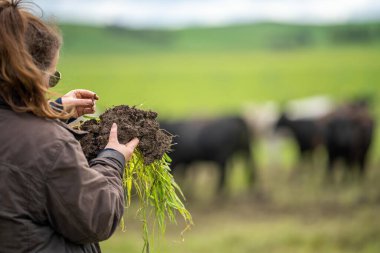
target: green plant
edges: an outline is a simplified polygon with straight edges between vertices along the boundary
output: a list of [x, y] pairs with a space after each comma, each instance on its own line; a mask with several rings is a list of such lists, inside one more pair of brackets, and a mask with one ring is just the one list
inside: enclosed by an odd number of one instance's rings
[[[157, 160], [146, 166], [140, 152], [136, 150], [129, 161], [126, 166], [123, 180], [123, 184], [126, 192], [127, 204], [128, 208], [131, 204], [132, 196], [137, 196], [139, 204], [138, 215], [141, 219], [143, 228], [143, 236], [144, 242], [143, 251], [150, 253], [150, 231], [148, 221], [152, 217], [154, 221], [152, 230], [156, 225], [160, 232], [164, 233], [166, 229], [166, 221], [176, 223], [176, 213], [180, 214], [187, 224], [184, 231], [188, 229], [193, 223], [191, 215], [181, 200], [184, 196], [180, 188], [176, 183], [170, 171], [169, 163], [172, 161], [166, 153], [161, 160]], [[121, 225], [124, 229], [124, 220]]]

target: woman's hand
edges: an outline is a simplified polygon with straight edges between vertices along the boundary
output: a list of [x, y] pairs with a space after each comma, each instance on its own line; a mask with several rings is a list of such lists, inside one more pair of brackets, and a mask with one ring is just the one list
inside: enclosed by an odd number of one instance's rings
[[96, 106], [95, 105], [95, 101], [99, 99], [99, 98], [94, 92], [87, 90], [81, 89], [77, 89], [69, 92], [62, 97], [61, 96], [63, 106], [65, 111], [67, 112], [71, 112], [71, 110], [74, 110], [74, 117], [79, 117], [85, 114], [90, 114], [95, 113]]
[[113, 149], [123, 154], [127, 162], [130, 159], [133, 153], [139, 142], [140, 141], [136, 138], [135, 138], [126, 144], [120, 144], [118, 140], [117, 131], [117, 124], [113, 122], [110, 133], [109, 137], [109, 141], [105, 148], [108, 148]]

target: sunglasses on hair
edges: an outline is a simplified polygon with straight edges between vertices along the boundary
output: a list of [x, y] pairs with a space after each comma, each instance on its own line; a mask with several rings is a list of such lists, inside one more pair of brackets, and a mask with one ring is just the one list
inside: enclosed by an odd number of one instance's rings
[[58, 71], [57, 71], [52, 75], [50, 75], [49, 82], [49, 87], [51, 87], [51, 88], [56, 86], [59, 82], [60, 81], [62, 76], [60, 72]]

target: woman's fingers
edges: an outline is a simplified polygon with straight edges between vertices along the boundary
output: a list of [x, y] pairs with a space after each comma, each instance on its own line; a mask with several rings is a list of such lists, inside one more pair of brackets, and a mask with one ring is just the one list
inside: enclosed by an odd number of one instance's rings
[[75, 99], [73, 100], [71, 105], [73, 106], [90, 107], [94, 106], [94, 101], [90, 99]]
[[118, 138], [117, 135], [117, 125], [118, 124], [114, 123], [113, 124], [110, 131], [109, 140], [109, 144], [119, 144]]
[[113, 123], [113, 124], [110, 131], [108, 145], [107, 143], [106, 148], [110, 148], [115, 150], [119, 152], [124, 155], [125, 159], [128, 161], [131, 157], [133, 153], [139, 142], [140, 141], [136, 138], [135, 138], [126, 144], [120, 144], [118, 140], [117, 133], [117, 127], [116, 123]]
[[86, 99], [68, 98], [62, 98], [62, 103], [67, 110], [70, 110], [71, 108], [75, 108], [77, 113], [77, 117], [81, 116], [85, 114], [91, 114], [95, 113], [96, 105], [95, 106], [95, 101], [90, 99]]
[[74, 91], [77, 98], [89, 98], [94, 100], [98, 100], [99, 98], [96, 94], [96, 93], [89, 90], [81, 89], [78, 89], [74, 90]]
[[126, 160], [129, 160], [131, 157], [135, 149], [139, 143], [139, 139], [137, 138], [135, 138], [133, 139], [125, 145], [126, 147], [126, 156], [125, 154]]
[[90, 99], [76, 98], [66, 97], [62, 97], [62, 104], [65, 106], [71, 107], [76, 106], [80, 106], [84, 107], [93, 106], [95, 102], [94, 100]]
[[96, 112], [94, 111], [96, 111], [94, 106], [90, 108], [84, 108], [83, 110], [83, 114], [92, 114]]
[[81, 89], [77, 89], [69, 92], [61, 98], [63, 107], [68, 113], [71, 109], [75, 108], [76, 113], [75, 117], [79, 117], [85, 114], [91, 114], [95, 113], [95, 104], [97, 99], [98, 101], [99, 97], [95, 93], [89, 90]]

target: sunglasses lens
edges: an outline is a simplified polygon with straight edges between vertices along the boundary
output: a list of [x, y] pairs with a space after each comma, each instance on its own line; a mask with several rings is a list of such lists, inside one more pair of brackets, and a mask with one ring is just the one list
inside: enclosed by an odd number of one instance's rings
[[49, 86], [51, 87], [55, 87], [57, 85], [61, 78], [61, 73], [58, 71], [57, 71], [53, 74], [55, 75], [51, 75], [49, 81]]

